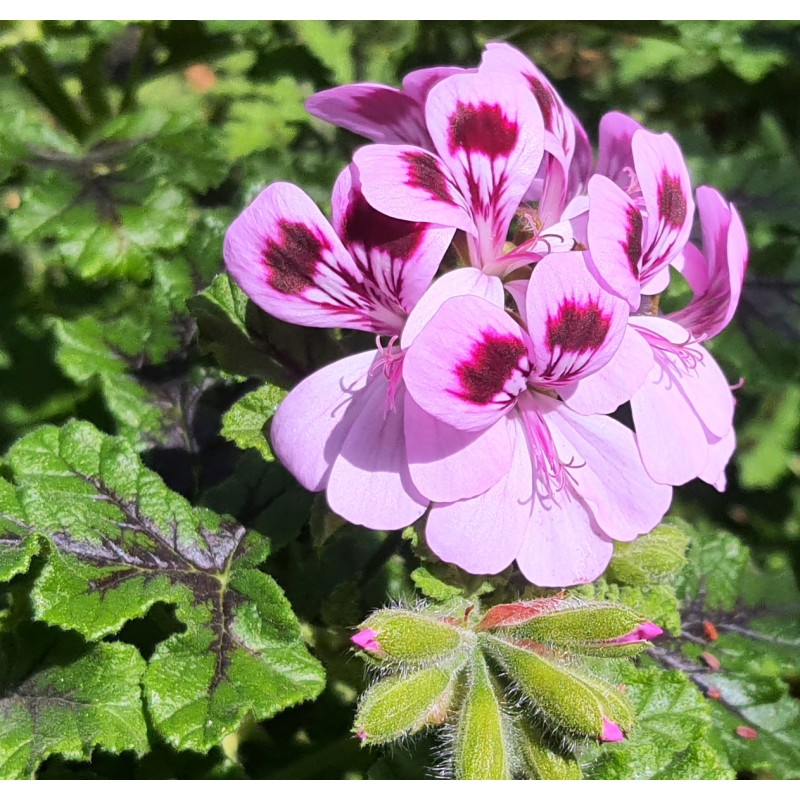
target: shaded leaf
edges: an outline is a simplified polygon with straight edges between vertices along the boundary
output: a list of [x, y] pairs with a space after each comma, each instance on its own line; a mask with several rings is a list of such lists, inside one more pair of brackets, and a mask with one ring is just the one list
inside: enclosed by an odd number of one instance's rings
[[267, 426], [287, 392], [280, 388], [267, 384], [249, 393], [236, 402], [224, 416], [221, 433], [224, 437], [242, 449], [255, 448], [267, 460], [274, 460], [274, 455], [266, 437]]

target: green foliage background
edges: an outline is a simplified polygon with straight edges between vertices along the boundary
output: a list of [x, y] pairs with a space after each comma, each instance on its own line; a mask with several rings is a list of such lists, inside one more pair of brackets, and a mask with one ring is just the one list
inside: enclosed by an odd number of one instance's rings
[[[712, 348], [732, 382], [745, 378], [736, 394], [739, 446], [724, 495], [697, 481], [677, 491], [673, 511], [689, 534], [688, 564], [683, 569], [684, 534], [664, 533], [618, 554], [608, 575], [582, 593], [629, 603], [670, 631], [640, 668], [619, 666], [641, 723], [626, 744], [588, 749], [581, 755], [588, 777], [800, 777], [800, 633], [796, 577], [800, 572], [800, 113], [800, 24], [791, 22], [449, 22], [23, 23], [0, 24], [0, 453], [0, 535], [0, 730], [0, 777], [418, 777], [430, 767], [434, 739], [391, 755], [360, 748], [349, 732], [364, 672], [347, 647], [348, 635], [371, 609], [418, 589], [434, 600], [480, 595], [500, 601], [524, 588], [512, 573], [487, 582], [426, 561], [417, 536], [364, 531], [333, 517], [275, 462], [263, 433], [283, 392], [316, 367], [358, 346], [360, 334], [294, 329], [260, 314], [222, 274], [221, 245], [227, 224], [262, 187], [275, 179], [297, 182], [325, 209], [333, 182], [360, 140], [308, 116], [302, 105], [312, 92], [353, 80], [396, 84], [409, 69], [438, 64], [476, 65], [485, 41], [503, 39], [521, 48], [549, 75], [594, 139], [601, 114], [617, 108], [680, 141], [695, 181], [717, 186], [742, 212], [751, 242], [750, 270], [737, 317]], [[701, 654], [711, 652], [722, 664], [714, 671]], [[755, 740], [736, 734], [741, 725], [757, 731]], [[720, 638], [711, 641], [705, 621], [715, 622]]]

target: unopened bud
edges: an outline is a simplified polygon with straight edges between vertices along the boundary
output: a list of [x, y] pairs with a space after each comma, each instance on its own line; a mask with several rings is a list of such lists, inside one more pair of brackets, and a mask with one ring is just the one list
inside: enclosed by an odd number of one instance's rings
[[580, 766], [572, 753], [566, 752], [558, 745], [545, 739], [540, 730], [534, 728], [530, 721], [521, 720], [515, 728], [516, 749], [523, 763], [526, 776], [532, 779], [549, 780], [582, 780], [582, 774]]
[[375, 612], [364, 622], [361, 630], [351, 641], [378, 657], [410, 665], [432, 664], [451, 657], [460, 649], [463, 643], [463, 633], [453, 625], [437, 617], [403, 609], [386, 609]]

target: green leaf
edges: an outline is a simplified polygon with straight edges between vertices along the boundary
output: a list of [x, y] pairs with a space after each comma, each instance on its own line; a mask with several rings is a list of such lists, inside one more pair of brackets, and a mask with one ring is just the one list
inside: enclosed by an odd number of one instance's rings
[[22, 507], [17, 496], [16, 488], [0, 477], [0, 582], [7, 581], [16, 574], [24, 572], [28, 569], [31, 559], [39, 550], [39, 540], [31, 531], [26, 521]]
[[657, 582], [667, 582], [678, 574], [686, 563], [686, 550], [689, 544], [688, 527], [679, 520], [667, 520], [645, 536], [641, 536], [631, 542], [616, 542], [614, 549], [614, 555], [605, 574], [607, 579], [613, 582], [635, 586]]
[[442, 581], [435, 577], [425, 567], [420, 567], [411, 572], [411, 577], [414, 583], [421, 592], [432, 599], [441, 602], [445, 602], [454, 598], [461, 594], [461, 590]]
[[626, 779], [720, 779], [733, 777], [730, 771], [704, 742], [710, 731], [711, 711], [701, 694], [688, 678], [679, 672], [667, 672], [654, 668], [638, 668], [630, 664], [620, 664], [614, 675], [625, 684], [627, 697], [635, 709], [637, 724], [624, 742], [614, 745], [604, 745], [592, 752], [596, 755], [586, 777], [605, 780]]
[[99, 643], [77, 658], [69, 659], [63, 652], [50, 659], [52, 663], [6, 691], [0, 699], [0, 779], [28, 778], [33, 776], [39, 764], [52, 754], [59, 754], [71, 760], [89, 760], [95, 747], [114, 753], [130, 751], [142, 756], [149, 748], [140, 685], [145, 664], [135, 647], [122, 643]]
[[274, 455], [266, 437], [267, 425], [287, 393], [284, 389], [267, 384], [249, 393], [237, 401], [223, 417], [221, 435], [242, 449], [254, 448], [267, 460], [274, 460]]
[[33, 529], [49, 537], [53, 551], [33, 590], [36, 617], [94, 640], [119, 630], [126, 621], [142, 616], [156, 601], [175, 604], [178, 619], [187, 629], [159, 644], [149, 663], [143, 683], [153, 725], [167, 741], [181, 748], [206, 751], [236, 729], [249, 713], [261, 720], [292, 704], [316, 696], [323, 686], [323, 671], [302, 645], [299, 625], [279, 587], [257, 567], [269, 553], [268, 540], [208, 510], [192, 507], [180, 496], [170, 491], [157, 475], [144, 468], [129, 443], [103, 435], [87, 423], [73, 422], [60, 429], [46, 427], [29, 434], [12, 448], [9, 459], [21, 488], [22, 501]]
[[332, 22], [317, 20], [303, 20], [290, 23], [297, 34], [299, 41], [307, 47], [333, 73], [334, 83], [339, 84], [351, 83], [355, 80], [353, 55], [354, 49], [354, 33], [351, 27], [338, 25]]

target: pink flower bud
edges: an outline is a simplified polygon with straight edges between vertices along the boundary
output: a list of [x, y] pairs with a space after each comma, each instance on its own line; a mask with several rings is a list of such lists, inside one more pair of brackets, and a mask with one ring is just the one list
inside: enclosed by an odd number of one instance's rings
[[663, 634], [663, 630], [653, 622], [647, 621], [641, 625], [634, 631], [627, 635], [614, 640], [614, 643], [619, 644], [633, 643], [641, 641], [649, 641]]
[[619, 742], [624, 739], [624, 735], [622, 729], [614, 722], [605, 718], [603, 721], [603, 728], [601, 736], [601, 741], [610, 743]]
[[377, 633], [374, 629], [367, 628], [359, 632], [351, 637], [351, 642], [355, 645], [369, 652], [380, 652], [381, 648], [377, 640]]

